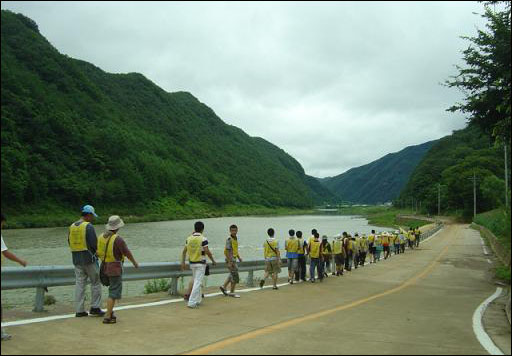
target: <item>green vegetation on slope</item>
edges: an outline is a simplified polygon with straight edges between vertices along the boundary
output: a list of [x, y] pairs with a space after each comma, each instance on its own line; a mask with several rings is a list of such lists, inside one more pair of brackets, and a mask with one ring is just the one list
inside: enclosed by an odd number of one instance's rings
[[493, 146], [488, 135], [483, 134], [478, 127], [470, 126], [464, 130], [456, 131], [453, 135], [445, 137], [432, 147], [415, 170], [399, 198], [394, 202], [396, 206], [409, 205], [412, 199], [422, 202], [422, 209], [431, 214], [437, 214], [438, 198], [438, 184], [441, 184], [441, 213], [456, 212], [466, 217], [472, 216], [473, 210], [473, 183], [471, 179], [474, 173], [479, 180], [477, 193], [478, 197], [478, 212], [494, 209], [500, 201], [504, 200], [504, 162], [502, 149]]
[[436, 141], [432, 141], [420, 145], [408, 147], [396, 153], [389, 154], [373, 162], [363, 166], [352, 169], [338, 176], [319, 180], [329, 189], [341, 199], [355, 203], [372, 204], [384, 203], [391, 201], [397, 197], [409, 178], [411, 173], [426, 153], [433, 145]]
[[298, 162], [281, 149], [263, 139], [251, 137], [238, 128], [226, 124], [208, 107], [187, 92], [167, 93], [140, 74], [109, 74], [91, 64], [62, 55], [41, 36], [35, 23], [23, 15], [1, 11], [1, 146], [1, 198], [3, 210], [14, 216], [49, 206], [62, 206], [67, 211], [75, 211], [84, 203], [110, 207], [132, 207], [142, 213], [151, 202], [169, 198], [186, 209], [187, 204], [205, 204], [212, 210], [232, 206], [245, 206], [309, 208], [316, 202], [328, 201], [332, 197], [328, 191], [312, 182]]
[[505, 249], [510, 250], [511, 246], [511, 226], [510, 209], [499, 208], [482, 214], [478, 214], [474, 220], [474, 222], [489, 229], [497, 238], [502, 245]]

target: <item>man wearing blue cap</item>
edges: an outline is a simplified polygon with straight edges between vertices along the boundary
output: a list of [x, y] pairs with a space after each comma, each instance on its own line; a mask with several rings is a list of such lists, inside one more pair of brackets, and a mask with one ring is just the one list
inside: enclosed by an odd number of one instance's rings
[[[81, 218], [69, 227], [68, 243], [72, 252], [72, 257], [75, 268], [76, 282], [75, 296], [76, 308], [76, 317], [84, 317], [89, 315], [98, 316], [104, 316], [105, 312], [100, 309], [101, 301], [101, 285], [99, 275], [99, 268], [96, 256], [97, 244], [97, 237], [92, 222], [97, 216], [94, 209], [91, 205], [85, 205], [82, 209]], [[91, 286], [91, 308], [89, 314], [85, 311], [85, 290], [88, 278], [90, 280]]]

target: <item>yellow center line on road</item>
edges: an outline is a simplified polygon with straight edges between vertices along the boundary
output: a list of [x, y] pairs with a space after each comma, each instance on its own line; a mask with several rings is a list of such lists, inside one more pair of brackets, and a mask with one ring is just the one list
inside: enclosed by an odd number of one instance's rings
[[430, 265], [421, 273], [404, 282], [398, 286], [378, 294], [327, 310], [300, 317], [276, 324], [268, 326], [233, 337], [184, 353], [184, 355], [195, 355], [208, 354], [225, 348], [243, 341], [249, 340], [267, 334], [293, 326], [302, 323], [342, 311], [356, 307], [360, 305], [389, 295], [400, 291], [412, 285], [422, 278], [429, 274], [438, 264], [440, 259], [446, 254], [450, 245], [447, 245]]

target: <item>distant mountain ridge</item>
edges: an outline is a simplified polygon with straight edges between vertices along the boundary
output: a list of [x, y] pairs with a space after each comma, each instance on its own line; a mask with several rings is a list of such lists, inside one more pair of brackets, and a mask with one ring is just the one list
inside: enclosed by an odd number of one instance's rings
[[371, 204], [390, 202], [399, 196], [400, 193], [407, 183], [411, 174], [424, 156], [437, 141], [435, 140], [418, 145], [408, 147], [398, 152], [388, 154], [377, 160], [365, 165], [351, 169], [344, 173], [334, 177], [320, 179], [318, 180], [340, 199], [354, 203]]

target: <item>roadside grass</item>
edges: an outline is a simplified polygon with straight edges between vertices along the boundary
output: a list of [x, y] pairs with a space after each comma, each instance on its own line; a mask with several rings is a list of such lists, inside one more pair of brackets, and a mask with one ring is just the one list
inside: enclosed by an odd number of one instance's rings
[[496, 269], [496, 278], [508, 282], [509, 285], [511, 282], [511, 271], [510, 267], [505, 266], [501, 266], [497, 268]]
[[146, 283], [144, 287], [144, 294], [150, 294], [169, 291], [170, 287], [170, 281], [167, 279], [154, 279], [156, 280], [151, 280]]
[[477, 215], [474, 221], [478, 224], [483, 226], [490, 230], [497, 238], [502, 246], [508, 251], [510, 251], [511, 245], [511, 228], [510, 209], [499, 208], [501, 209], [497, 209]]

